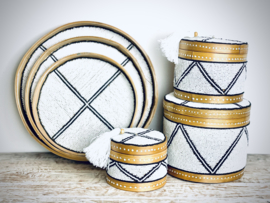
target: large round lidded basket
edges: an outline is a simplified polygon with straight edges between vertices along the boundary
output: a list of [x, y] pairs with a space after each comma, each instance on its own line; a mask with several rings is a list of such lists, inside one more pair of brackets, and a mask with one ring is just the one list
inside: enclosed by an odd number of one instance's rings
[[178, 64], [175, 66], [174, 79], [174, 94], [177, 98], [194, 102], [205, 103], [235, 103], [243, 101], [244, 87], [247, 71], [247, 61], [248, 43], [235, 40], [220, 39], [212, 37], [202, 37], [196, 36], [194, 37], [186, 37], [181, 40], [179, 46]]
[[211, 183], [221, 183], [236, 180], [242, 177], [246, 164], [248, 140], [248, 129], [251, 105], [249, 101], [244, 99], [243, 101], [233, 104], [208, 104], [185, 101], [174, 97], [173, 92], [164, 97], [163, 105], [164, 109], [164, 126], [163, 131], [168, 140], [168, 174], [180, 179], [194, 182]]
[[157, 131], [140, 128], [128, 128], [130, 129], [125, 129], [123, 134], [113, 137], [111, 141], [111, 147], [110, 158], [107, 167], [107, 183], [112, 186], [119, 189], [136, 192], [145, 191], [150, 191], [158, 189], [164, 186], [166, 182], [167, 172], [167, 141], [165, 136], [161, 133]]

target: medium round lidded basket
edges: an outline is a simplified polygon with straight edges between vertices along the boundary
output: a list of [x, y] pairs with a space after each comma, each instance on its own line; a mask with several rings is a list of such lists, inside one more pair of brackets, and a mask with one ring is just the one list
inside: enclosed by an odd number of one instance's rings
[[127, 129], [124, 129], [124, 133], [114, 137], [111, 140], [111, 147], [110, 158], [106, 169], [107, 173], [107, 183], [112, 186], [119, 189], [136, 192], [143, 191], [149, 191], [158, 189], [164, 186], [166, 182], [167, 172], [167, 141], [165, 136], [161, 133], [157, 131], [140, 128], [131, 128]]
[[177, 98], [189, 101], [203, 103], [235, 103], [243, 101], [244, 87], [247, 71], [247, 60], [248, 44], [245, 42], [234, 40], [221, 39], [212, 37], [200, 37], [195, 33], [195, 37], [186, 37], [181, 40], [179, 44], [179, 48], [178, 63], [175, 67], [174, 78], [174, 94]]
[[249, 101], [245, 99], [243, 101], [233, 104], [208, 104], [192, 102], [187, 101], [176, 98], [172, 92], [164, 97], [163, 105], [164, 109], [164, 126], [163, 131], [166, 135], [168, 140], [168, 174], [177, 178], [194, 182], [211, 183], [221, 183], [236, 180], [242, 177], [246, 164], [248, 140], [248, 129], [251, 105]]

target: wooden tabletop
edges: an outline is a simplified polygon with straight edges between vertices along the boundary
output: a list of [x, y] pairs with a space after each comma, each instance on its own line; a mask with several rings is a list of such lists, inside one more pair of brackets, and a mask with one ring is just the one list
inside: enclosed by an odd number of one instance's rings
[[50, 153], [17, 153], [15, 154], [0, 154], [0, 202], [137, 202], [145, 202], [149, 203], [156, 202], [251, 202], [261, 202], [270, 203], [270, 155], [249, 155], [247, 165], [244, 176], [239, 180], [233, 182], [220, 184], [204, 184], [182, 181], [168, 175], [167, 183], [164, 187], [158, 190], [149, 192], [129, 192], [116, 189], [108, 185], [105, 181], [105, 171], [94, 167], [87, 163], [77, 162], [58, 157]]

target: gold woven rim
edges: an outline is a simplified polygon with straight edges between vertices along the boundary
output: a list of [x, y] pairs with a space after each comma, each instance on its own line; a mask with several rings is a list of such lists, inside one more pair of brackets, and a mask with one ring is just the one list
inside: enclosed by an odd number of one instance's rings
[[136, 155], [150, 155], [159, 153], [167, 149], [167, 137], [162, 143], [150, 146], [139, 146], [129, 145], [113, 142], [115, 141], [111, 141], [111, 149], [116, 152], [123, 153], [121, 154]]
[[187, 116], [170, 112], [164, 109], [164, 116], [168, 119], [174, 122], [192, 126], [210, 128], [223, 128], [221, 129], [228, 128], [233, 128], [242, 127], [248, 125], [250, 121], [249, 120], [250, 115], [245, 117], [233, 119], [212, 119], [202, 118]]
[[106, 176], [106, 180], [108, 184], [115, 188], [128, 191], [137, 192], [150, 191], [158, 189], [162, 187], [166, 184], [167, 176], [157, 181], [152, 182], [148, 183], [131, 183], [117, 180], [111, 177], [107, 174]]
[[178, 169], [173, 168], [169, 166], [168, 167], [168, 174], [170, 174], [170, 175], [180, 179], [194, 182], [205, 183], [219, 183], [230, 182], [239, 179], [243, 176], [244, 172], [244, 169], [238, 172], [224, 175], [205, 175], [193, 173], [186, 172]]
[[179, 51], [179, 55], [177, 55], [181, 58], [200, 61], [220, 62], [229, 62], [233, 63], [238, 62], [246, 62], [247, 60], [247, 54], [226, 54], [208, 53], [201, 52], [189, 51], [180, 49]]
[[183, 50], [199, 52], [215, 53], [226, 54], [247, 54], [248, 52], [248, 44], [227, 44], [200, 42], [193, 41], [181, 40], [179, 44], [179, 49]]
[[118, 161], [123, 163], [136, 164], [140, 165], [141, 164], [149, 164], [159, 162], [165, 160], [167, 157], [167, 150], [165, 150], [161, 152], [155, 154], [149, 155], [140, 155], [142, 156], [129, 155], [116, 152], [112, 150], [110, 152], [110, 158], [113, 160]]
[[163, 105], [164, 109], [170, 112], [183, 115], [195, 117], [217, 119], [226, 119], [237, 118], [241, 118], [245, 117], [250, 116], [250, 106], [245, 108], [239, 109], [218, 110], [214, 109], [215, 110], [207, 109], [203, 109], [193, 108], [175, 104], [175, 103], [167, 101], [164, 98], [163, 103]]
[[183, 100], [195, 102], [202, 103], [222, 104], [228, 104], [237, 103], [243, 101], [243, 94], [230, 96], [214, 96], [204, 95], [193, 93], [188, 93], [174, 88], [174, 96], [178, 98]]
[[135, 94], [135, 109], [132, 120], [131, 125], [132, 126], [134, 122], [134, 119], [137, 113], [138, 102], [137, 101], [137, 94], [136, 89], [134, 85], [134, 83], [130, 76], [124, 68], [119, 64], [113, 60], [105, 56], [99, 54], [91, 53], [77, 53], [79, 54], [74, 54], [63, 58], [54, 63], [52, 66], [47, 69], [41, 77], [36, 87], [34, 94], [32, 105], [32, 109], [34, 120], [30, 120], [32, 126], [33, 126], [34, 130], [38, 135], [47, 145], [53, 149], [58, 150], [61, 154], [61, 152], [66, 154], [66, 158], [67, 156], [68, 158], [70, 154], [70, 159], [86, 159], [84, 153], [76, 152], [67, 149], [59, 145], [55, 142], [51, 138], [43, 127], [39, 119], [39, 114], [37, 108], [38, 103], [39, 99], [39, 95], [42, 87], [48, 75], [58, 67], [68, 61], [77, 58], [85, 57], [89, 58], [93, 58], [100, 59], [112, 64], [118, 68], [124, 73], [131, 84], [132, 87]]

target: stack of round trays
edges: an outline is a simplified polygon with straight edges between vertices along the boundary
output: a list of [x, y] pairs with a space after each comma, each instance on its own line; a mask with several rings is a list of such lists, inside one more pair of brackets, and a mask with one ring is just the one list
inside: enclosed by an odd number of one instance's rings
[[88, 146], [92, 138], [102, 133], [116, 128], [139, 127], [147, 128], [150, 124], [157, 107], [157, 87], [155, 73], [151, 61], [143, 49], [134, 39], [124, 32], [116, 28], [106, 24], [88, 21], [83, 21], [66, 24], [50, 32], [35, 43], [27, 52], [21, 61], [17, 70], [15, 80], [15, 97], [20, 116], [26, 128], [32, 137], [44, 147], [59, 156], [78, 161], [87, 161], [82, 149]]

